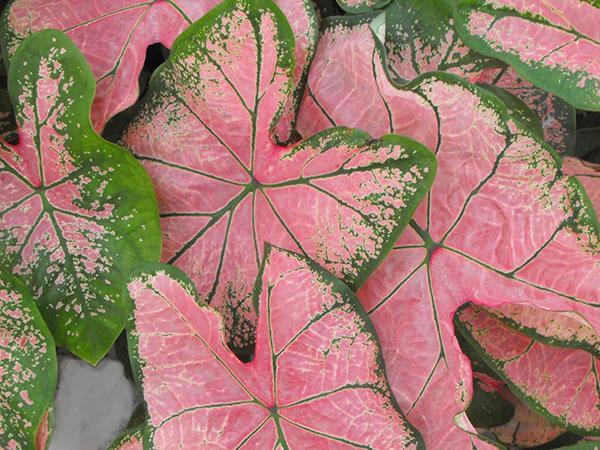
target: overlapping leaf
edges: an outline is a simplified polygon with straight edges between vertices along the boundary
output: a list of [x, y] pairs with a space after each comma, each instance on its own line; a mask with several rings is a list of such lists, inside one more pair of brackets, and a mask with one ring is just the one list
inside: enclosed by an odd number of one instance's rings
[[[169, 48], [180, 33], [220, 2], [216, 0], [180, 0], [158, 1], [132, 0], [104, 0], [85, 2], [78, 0], [13, 0], [4, 13], [2, 32], [3, 49], [10, 62], [20, 42], [33, 32], [48, 28], [63, 30], [76, 43], [88, 61], [98, 83], [97, 92], [92, 109], [92, 122], [96, 130], [101, 131], [108, 120], [117, 113], [132, 105], [139, 98], [138, 78], [143, 66], [147, 46], [159, 42]], [[302, 80], [306, 73], [316, 45], [316, 17], [311, 2], [302, 0], [278, 0], [277, 3], [289, 17], [296, 41], [295, 57], [297, 62], [294, 79], [298, 87], [286, 110], [285, 119], [278, 130], [280, 136], [285, 140], [295, 117], [295, 109], [300, 98]]]
[[141, 160], [153, 178], [158, 193], [165, 244], [163, 260], [183, 269], [193, 280], [202, 299], [222, 311], [232, 344], [240, 350], [252, 344], [253, 329], [256, 319], [251, 300], [251, 289], [258, 270], [265, 240], [306, 254], [354, 287], [358, 287], [386, 254], [432, 183], [436, 165], [432, 153], [412, 140], [391, 135], [374, 142], [366, 133], [341, 128], [325, 131], [291, 148], [278, 147], [270, 141], [269, 133], [289, 93], [292, 65], [292, 35], [284, 18], [269, 0], [228, 0], [187, 30], [175, 43], [169, 59], [152, 81], [149, 92], [138, 113], [124, 133], [122, 140]]
[[267, 247], [254, 292], [259, 314], [255, 357], [250, 363], [243, 364], [227, 347], [221, 317], [207, 305], [197, 304], [194, 285], [172, 266], [154, 264], [142, 266], [132, 276], [127, 286], [135, 305], [130, 336], [133, 364], [143, 390], [149, 416], [146, 439], [153, 448], [251, 448], [320, 449], [335, 448], [412, 449], [423, 448], [418, 435], [403, 418], [392, 396], [385, 377], [378, 341], [369, 321], [352, 291], [337, 279], [308, 259], [286, 250]]
[[545, 140], [558, 151], [564, 153], [572, 153], [574, 149], [575, 133], [575, 109], [556, 96], [536, 87], [519, 76], [512, 68], [503, 66], [500, 61], [482, 56], [465, 45], [456, 32], [453, 25], [453, 2], [446, 0], [394, 0], [385, 10], [385, 20], [386, 24], [385, 43], [391, 73], [400, 80], [409, 81], [423, 73], [438, 70], [454, 73], [478, 84], [495, 86], [506, 90], [520, 99], [535, 112], [543, 127]]
[[474, 431], [462, 412], [470, 400], [472, 382], [470, 365], [458, 349], [451, 320], [456, 309], [469, 300], [490, 306], [523, 303], [551, 310], [574, 311], [586, 319], [597, 331], [600, 327], [598, 315], [600, 263], [598, 244], [598, 224], [585, 193], [574, 179], [562, 175], [559, 161], [550, 149], [513, 121], [502, 103], [491, 95], [448, 74], [424, 74], [402, 88], [389, 81], [368, 23], [355, 19], [333, 19], [324, 30], [308, 80], [308, 93], [299, 115], [299, 132], [308, 134], [336, 124], [358, 125], [376, 136], [391, 131], [404, 133], [437, 150], [438, 175], [426, 202], [422, 203], [392, 252], [358, 292], [379, 334], [392, 388], [407, 417], [422, 432], [428, 448], [487, 448], [486, 444], [458, 428]]
[[53, 339], [26, 287], [17, 279], [4, 270], [0, 270], [0, 449], [43, 449], [36, 444], [45, 443], [44, 420], [53, 398], [56, 385], [57, 369], [56, 355]]
[[486, 363], [500, 375], [518, 395], [542, 415], [557, 425], [583, 435], [600, 435], [600, 381], [597, 374], [600, 368], [600, 358], [583, 350], [547, 345], [513, 329], [483, 308], [471, 306], [460, 311], [457, 315], [457, 324], [460, 331], [478, 351]]
[[160, 252], [160, 233], [155, 195], [149, 178], [139, 163], [123, 149], [105, 141], [95, 134], [89, 121], [90, 106], [93, 98], [94, 79], [82, 56], [72, 42], [63, 33], [48, 30], [33, 35], [25, 41], [15, 55], [9, 77], [10, 94], [16, 109], [19, 144], [0, 143], [0, 264], [21, 276], [30, 289], [57, 343], [90, 362], [95, 363], [104, 355], [124, 326], [130, 305], [120, 297], [123, 278], [133, 264], [141, 259], [157, 260]]
[[523, 77], [537, 86], [554, 93], [578, 108], [596, 111], [600, 110], [600, 61], [598, 57], [600, 50], [600, 3], [595, 0], [460, 0], [456, 3], [455, 18], [456, 27], [462, 39], [474, 50], [485, 55], [498, 58], [511, 65]]

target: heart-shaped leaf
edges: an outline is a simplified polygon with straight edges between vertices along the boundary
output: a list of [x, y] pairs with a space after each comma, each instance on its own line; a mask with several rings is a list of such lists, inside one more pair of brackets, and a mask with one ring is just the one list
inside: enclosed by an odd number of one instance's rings
[[558, 426], [583, 435], [600, 435], [600, 381], [597, 374], [600, 370], [600, 359], [583, 350], [553, 346], [538, 341], [513, 329], [485, 309], [472, 305], [463, 309], [457, 314], [455, 323], [463, 335], [478, 352], [483, 359], [511, 388], [520, 397], [540, 414]]
[[537, 86], [554, 93], [580, 109], [600, 111], [600, 64], [597, 57], [600, 51], [600, 32], [597, 25], [600, 21], [600, 5], [597, 0], [529, 0], [525, 1], [509, 0], [458, 0], [455, 11], [455, 25], [464, 42], [479, 53], [500, 59], [511, 65], [521, 76]]
[[26, 287], [17, 279], [4, 270], [0, 270], [0, 449], [44, 449], [35, 444], [47, 442], [44, 438], [44, 420], [54, 396], [57, 374], [57, 366], [55, 349], [52, 337]]
[[197, 303], [194, 285], [172, 266], [154, 264], [141, 266], [132, 276], [127, 286], [135, 305], [129, 337], [133, 366], [142, 387], [149, 414], [147, 438], [154, 448], [190, 448], [197, 446], [220, 448], [280, 448], [287, 449], [324, 448], [423, 449], [418, 435], [404, 419], [392, 396], [386, 379], [377, 337], [357, 298], [346, 285], [305, 257], [282, 249], [266, 247], [264, 261], [256, 282], [254, 298], [259, 310], [255, 357], [250, 363], [243, 364], [227, 347], [221, 317], [210, 307]]
[[36, 34], [25, 40], [15, 55], [9, 75], [10, 94], [16, 109], [19, 143], [15, 146], [0, 142], [0, 264], [20, 276], [28, 286], [57, 343], [89, 362], [96, 363], [108, 350], [124, 326], [130, 304], [120, 296], [124, 277], [137, 260], [158, 260], [161, 244], [156, 201], [150, 179], [138, 162], [123, 149], [104, 140], [95, 134], [88, 119], [94, 89], [94, 79], [83, 58], [73, 43], [61, 32], [48, 30]]
[[[75, 42], [87, 59], [98, 83], [97, 92], [92, 109], [92, 123], [99, 133], [111, 117], [135, 103], [139, 94], [138, 81], [144, 62], [147, 47], [158, 42], [169, 48], [180, 33], [218, 4], [219, 0], [180, 0], [158, 1], [128, 0], [107, 0], [84, 2], [80, 0], [62, 0], [58, 3], [51, 0], [13, 0], [4, 13], [1, 35], [4, 53], [11, 64], [17, 47], [22, 40], [33, 32], [49, 28], [62, 30]], [[302, 84], [314, 52], [317, 35], [316, 16], [311, 2], [307, 0], [278, 0], [277, 3], [289, 17], [296, 41], [295, 57], [297, 63], [294, 78], [297, 87], [287, 106], [285, 117], [277, 131], [281, 139], [287, 139], [292, 127], [296, 109], [303, 88]]]
[[153, 179], [158, 194], [165, 245], [162, 260], [183, 269], [195, 283], [201, 298], [221, 311], [233, 346], [241, 350], [252, 344], [256, 314], [251, 301], [252, 286], [257, 273], [265, 241], [306, 254], [354, 287], [359, 286], [387, 253], [432, 183], [436, 163], [431, 151], [411, 140], [391, 135], [375, 141], [363, 132], [340, 128], [326, 131], [290, 148], [276, 146], [270, 141], [269, 132], [286, 100], [291, 78], [293, 40], [284, 17], [269, 0], [227, 0], [183, 33], [174, 45], [169, 59], [154, 77], [141, 109], [124, 133], [122, 141], [143, 163]]
[[575, 132], [575, 109], [556, 96], [533, 85], [522, 78], [511, 68], [505, 66], [499, 61], [482, 56], [465, 45], [456, 32], [453, 25], [453, 3], [448, 0], [395, 0], [386, 8], [385, 19], [386, 25], [385, 42], [388, 58], [388, 66], [397, 79], [409, 81], [423, 73], [439, 70], [454, 73], [478, 84], [500, 87], [517, 97], [533, 110], [543, 126], [545, 139], [553, 148], [562, 153], [570, 153], [574, 152]]
[[465, 448], [473, 442], [480, 449], [487, 445], [460, 430], [455, 424], [473, 432], [463, 412], [471, 396], [472, 382], [470, 364], [460, 352], [453, 332], [452, 319], [455, 309], [471, 300], [488, 305], [523, 303], [552, 310], [576, 311], [599, 330], [598, 302], [600, 298], [598, 224], [585, 194], [575, 179], [563, 176], [555, 153], [513, 121], [502, 103], [486, 92], [449, 74], [424, 74], [401, 88], [389, 81], [369, 25], [358, 19], [331, 20], [323, 32], [308, 80], [309, 92], [299, 114], [300, 133], [310, 133], [336, 124], [359, 125], [376, 136], [388, 132], [402, 132], [436, 149], [439, 164], [438, 175], [426, 202], [419, 207], [409, 229], [404, 232], [391, 253], [358, 292], [379, 334], [392, 388], [407, 417], [422, 432], [428, 448]]

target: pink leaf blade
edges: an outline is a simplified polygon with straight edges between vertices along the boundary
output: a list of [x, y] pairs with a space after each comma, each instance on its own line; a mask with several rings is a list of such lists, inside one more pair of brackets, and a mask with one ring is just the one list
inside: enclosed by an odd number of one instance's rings
[[510, 0], [496, 2], [483, 0], [476, 2], [460, 2], [456, 5], [455, 16], [457, 30], [463, 40], [476, 51], [489, 56], [500, 58], [509, 64], [522, 76], [538, 86], [556, 94], [576, 107], [591, 110], [599, 110], [598, 94], [600, 87], [600, 63], [597, 58], [599, 46], [597, 29], [592, 25], [600, 20], [600, 9], [597, 4], [583, 0], [557, 1], [547, 2], [540, 0], [526, 2]]
[[[406, 125], [407, 136], [435, 145], [439, 172], [428, 197], [411, 223], [411, 234], [399, 241], [388, 262], [384, 262], [357, 293], [369, 311], [380, 339], [392, 388], [407, 417], [423, 434], [427, 446], [436, 449], [470, 445], [474, 430], [462, 412], [471, 398], [471, 366], [459, 350], [451, 322], [456, 309], [470, 300], [489, 306], [522, 303], [549, 310], [574, 312], [584, 317], [597, 332], [598, 284], [591, 279], [598, 277], [598, 224], [580, 185], [561, 173], [559, 160], [553, 151], [512, 121], [504, 105], [493, 96], [448, 74], [424, 74], [402, 87], [389, 81], [381, 61], [381, 51], [365, 21], [331, 21], [324, 29], [308, 81], [309, 94], [300, 110], [299, 129], [313, 132], [330, 125], [360, 126], [376, 136]], [[566, 271], [561, 284], [553, 279], [573, 259], [584, 267], [583, 271]], [[416, 122], [402, 113], [417, 107], [430, 110]], [[362, 92], [374, 91], [373, 101], [365, 105]], [[359, 103], [360, 117], [346, 113]], [[348, 55], [342, 61], [331, 56], [336, 54]], [[403, 349], [405, 341], [411, 350]]]
[[[222, 320], [214, 310], [198, 302], [192, 282], [172, 266], [149, 264], [141, 265], [131, 276], [127, 289], [135, 304], [129, 336], [134, 368], [143, 389], [152, 428], [150, 439], [157, 448], [165, 448], [174, 443], [200, 442], [229, 448], [279, 443], [290, 448], [303, 448], [297, 440], [328, 442], [327, 447], [340, 448], [344, 445], [377, 448], [421, 448], [417, 434], [403, 418], [392, 397], [385, 377], [377, 339], [354, 294], [338, 280], [311, 261], [295, 253], [268, 246], [254, 292], [259, 311], [256, 352], [252, 362], [244, 364], [227, 348]], [[295, 296], [289, 296], [289, 286], [294, 286]], [[190, 396], [192, 386], [203, 385]], [[297, 353], [306, 355], [299, 363], [296, 357]], [[177, 338], [178, 344], [168, 343]]]

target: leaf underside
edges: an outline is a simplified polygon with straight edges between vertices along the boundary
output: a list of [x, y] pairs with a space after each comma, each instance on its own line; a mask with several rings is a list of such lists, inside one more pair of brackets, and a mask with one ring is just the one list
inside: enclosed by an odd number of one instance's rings
[[57, 364], [53, 339], [26, 287], [17, 278], [0, 269], [0, 434], [0, 449], [21, 449], [34, 450], [39, 436], [40, 442], [44, 442], [44, 420], [54, 396], [57, 373]]
[[[550, 310], [571, 311], [580, 315], [596, 330], [600, 329], [598, 307], [600, 288], [597, 282], [600, 276], [598, 223], [588, 197], [575, 179], [563, 175], [556, 154], [533, 135], [513, 122], [504, 105], [492, 95], [449, 74], [423, 74], [402, 87], [390, 82], [382, 63], [382, 55], [365, 20], [342, 18], [329, 21], [322, 34], [307, 83], [308, 94], [301, 107], [298, 123], [301, 134], [310, 134], [327, 127], [339, 125], [359, 126], [375, 136], [391, 132], [405, 134], [436, 150], [439, 171], [428, 198], [420, 204], [408, 228], [396, 243], [392, 252], [358, 292], [380, 337], [388, 374], [394, 393], [407, 417], [422, 432], [427, 448], [490, 448], [484, 441], [462, 431], [475, 432], [463, 413], [472, 395], [471, 365], [458, 349], [451, 322], [455, 310], [468, 300], [489, 306], [522, 303]], [[360, 94], [350, 87], [361, 83]], [[374, 99], [366, 106], [363, 98]]]
[[105, 141], [95, 134], [89, 122], [89, 111], [93, 96], [94, 81], [84, 59], [71, 41], [63, 33], [47, 30], [26, 39], [14, 56], [9, 76], [9, 87], [18, 123], [19, 143], [14, 146], [0, 141], [0, 264], [20, 276], [29, 288], [58, 345], [64, 347], [85, 360], [95, 364], [106, 353], [124, 326], [129, 306], [121, 297], [121, 286], [130, 267], [140, 259], [157, 260], [160, 252], [160, 234], [156, 201], [150, 180], [139, 163], [123, 149]]
[[273, 145], [270, 134], [288, 97], [291, 78], [293, 39], [285, 19], [270, 1], [231, 1], [227, 0], [187, 30], [176, 42], [168, 60], [153, 78], [148, 93], [135, 117], [123, 134], [122, 143], [132, 150], [149, 172], [157, 189], [164, 240], [162, 260], [180, 268], [192, 278], [202, 299], [222, 312], [230, 342], [238, 350], [245, 351], [252, 346], [256, 319], [251, 292], [266, 241], [307, 255], [354, 287], [359, 286], [386, 254], [432, 183], [436, 163], [431, 152], [413, 140], [388, 135], [376, 141], [363, 132], [342, 128], [325, 131], [289, 148]]
[[268, 247], [254, 292], [260, 311], [255, 355], [251, 363], [242, 363], [227, 347], [220, 315], [210, 307], [196, 301], [195, 290], [190, 280], [172, 266], [155, 264], [141, 266], [132, 276], [127, 287], [135, 305], [129, 336], [133, 366], [142, 387], [149, 415], [145, 442], [153, 448], [190, 448], [199, 444], [231, 449], [260, 448], [335, 448], [412, 449], [423, 448], [418, 435], [404, 419], [393, 398], [386, 380], [377, 338], [356, 297], [347, 286], [305, 257], [282, 249]]

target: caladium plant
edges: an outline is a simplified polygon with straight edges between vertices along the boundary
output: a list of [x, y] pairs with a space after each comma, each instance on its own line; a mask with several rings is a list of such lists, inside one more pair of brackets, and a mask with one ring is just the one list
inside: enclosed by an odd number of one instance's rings
[[600, 381], [597, 374], [600, 368], [600, 360], [597, 356], [580, 349], [548, 345], [513, 329], [499, 318], [485, 309], [473, 306], [461, 310], [456, 317], [456, 325], [463, 335], [480, 354], [483, 359], [501, 378], [505, 380], [515, 393], [551, 422], [559, 426], [584, 435], [600, 435]]
[[459, 75], [474, 83], [502, 88], [524, 101], [537, 115], [543, 127], [545, 140], [557, 151], [570, 154], [574, 151], [575, 139], [575, 108], [554, 95], [533, 85], [518, 75], [515, 71], [498, 60], [485, 57], [467, 46], [460, 38], [454, 29], [453, 12], [453, 2], [448, 0], [395, 0], [385, 8], [385, 30], [384, 39], [390, 73], [400, 82], [409, 81], [421, 74], [431, 71], [445, 71]]
[[154, 448], [190, 448], [197, 446], [220, 448], [284, 448], [289, 449], [322, 448], [423, 449], [417, 432], [406, 422], [397, 406], [387, 383], [377, 337], [353, 292], [336, 278], [307, 258], [283, 249], [267, 246], [254, 291], [254, 299], [259, 315], [254, 360], [243, 364], [227, 347], [221, 315], [198, 300], [193, 283], [172, 266], [154, 264], [142, 265], [132, 276], [126, 287], [135, 304], [129, 337], [132, 363], [143, 391], [149, 414], [145, 439]]
[[[33, 32], [49, 28], [62, 30], [75, 42], [89, 62], [97, 82], [97, 92], [92, 109], [92, 122], [99, 133], [111, 117], [134, 104], [139, 95], [138, 78], [142, 69], [147, 47], [158, 42], [170, 48], [176, 37], [191, 24], [218, 4], [219, 0], [180, 0], [158, 1], [130, 0], [105, 0], [83, 3], [79, 0], [12, 0], [4, 13], [0, 34], [4, 53], [10, 63], [20, 42]], [[295, 52], [296, 64], [294, 79], [297, 87], [287, 106], [285, 117], [278, 130], [282, 139], [288, 139], [302, 90], [302, 83], [313, 55], [317, 36], [316, 14], [310, 0], [277, 0], [278, 4], [290, 18], [296, 44]]]
[[9, 76], [9, 91], [15, 107], [19, 141], [15, 146], [0, 141], [0, 265], [19, 275], [28, 286], [57, 343], [89, 362], [96, 363], [108, 350], [124, 326], [129, 306], [121, 296], [122, 283], [131, 266], [140, 259], [158, 260], [161, 244], [156, 198], [149, 178], [139, 163], [123, 149], [100, 138], [92, 129], [89, 118], [95, 83], [87, 64], [73, 43], [62, 32], [46, 30], [27, 38], [15, 54]]
[[600, 21], [600, 5], [597, 0], [458, 0], [455, 6], [455, 22], [458, 32], [465, 43], [479, 53], [500, 59], [511, 65], [521, 76], [536, 85], [556, 94], [576, 107], [587, 110], [600, 111], [600, 65], [597, 56], [600, 51], [600, 31], [597, 25]]
[[273, 145], [270, 134], [289, 95], [293, 68], [293, 38], [284, 16], [269, 0], [227, 0], [186, 30], [174, 44], [169, 59], [152, 79], [148, 93], [131, 123], [123, 133], [122, 141], [143, 163], [153, 179], [158, 194], [165, 244], [162, 260], [183, 269], [193, 280], [202, 299], [221, 310], [233, 346], [242, 352], [252, 345], [256, 317], [251, 298], [252, 285], [258, 271], [265, 241], [307, 254], [353, 287], [358, 287], [387, 253], [432, 183], [436, 166], [433, 154], [423, 146], [409, 139], [391, 135], [373, 141], [366, 133], [343, 128], [328, 130], [289, 148]]
[[[596, 281], [600, 275], [598, 223], [587, 196], [576, 179], [563, 176], [557, 155], [534, 135], [513, 120], [503, 104], [494, 96], [449, 74], [426, 74], [401, 87], [389, 81], [382, 59], [383, 55], [365, 19], [332, 19], [324, 29], [308, 80], [308, 92], [299, 115], [300, 132], [308, 134], [333, 125], [359, 125], [375, 136], [392, 131], [404, 133], [435, 149], [439, 164], [438, 175], [426, 202], [422, 203], [411, 222], [384, 263], [373, 274], [358, 293], [379, 334], [392, 388], [407, 417], [423, 434], [427, 448], [465, 448], [470, 445], [487, 449], [487, 443], [460, 430], [474, 431], [462, 412], [470, 400], [472, 380], [469, 363], [459, 350], [453, 333], [452, 318], [457, 307], [470, 300], [489, 305], [524, 303], [546, 309], [577, 312], [598, 331], [600, 287]], [[345, 55], [343, 60], [332, 55]], [[360, 83], [360, 91], [352, 88]]]
[[22, 282], [7, 272], [0, 269], [0, 449], [44, 449], [47, 438], [47, 414], [54, 396], [57, 374], [57, 365], [54, 342], [29, 292]]

